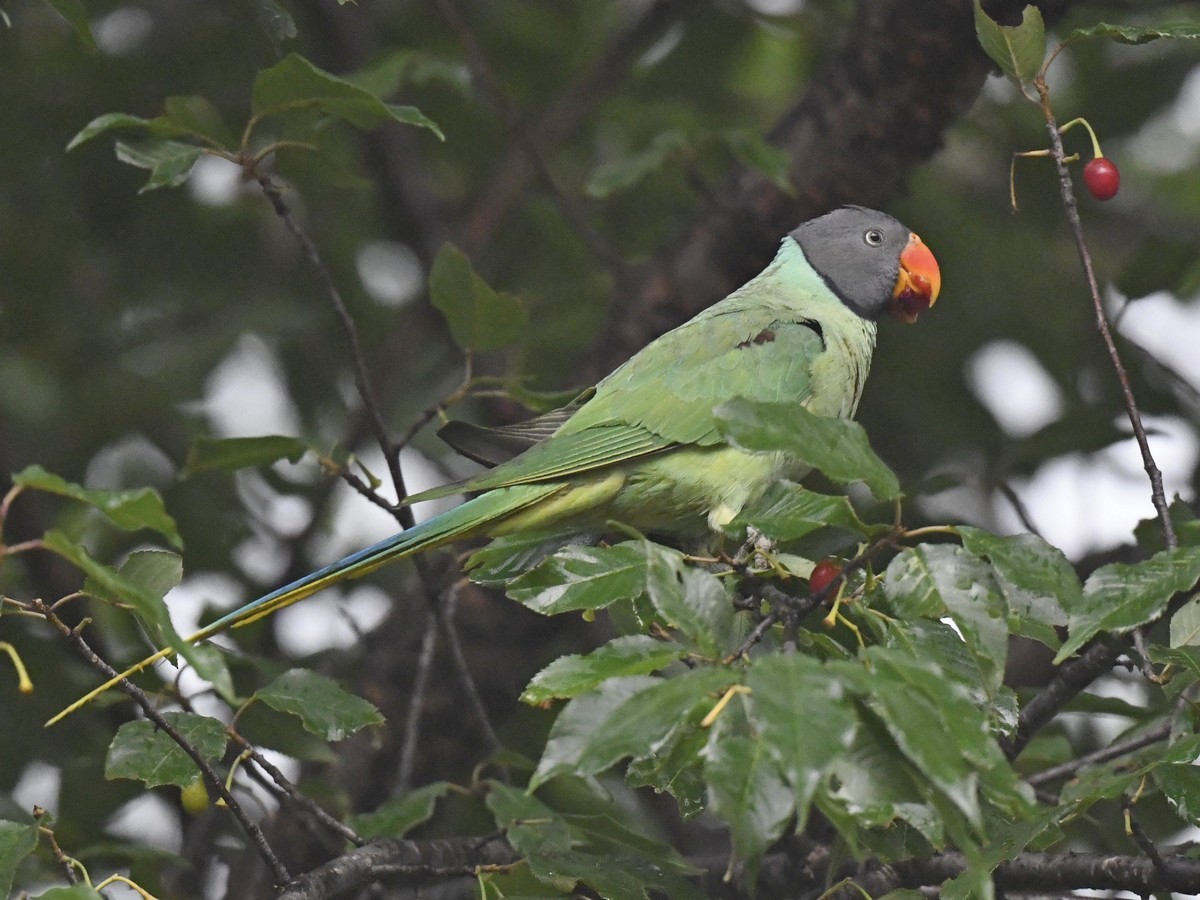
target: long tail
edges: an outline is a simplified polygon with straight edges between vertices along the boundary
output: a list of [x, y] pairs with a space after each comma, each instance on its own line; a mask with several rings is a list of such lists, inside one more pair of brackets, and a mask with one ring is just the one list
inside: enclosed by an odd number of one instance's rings
[[[523, 485], [487, 492], [439, 515], [313, 572], [234, 610], [184, 639], [189, 644], [195, 644], [229, 629], [243, 626], [275, 612], [338, 582], [363, 576], [391, 562], [464, 538], [487, 532], [490, 525], [564, 490], [562, 482], [539, 485]], [[47, 721], [46, 726], [54, 724], [123, 680], [172, 654], [174, 649], [167, 647], [140, 661], [85, 695]]]

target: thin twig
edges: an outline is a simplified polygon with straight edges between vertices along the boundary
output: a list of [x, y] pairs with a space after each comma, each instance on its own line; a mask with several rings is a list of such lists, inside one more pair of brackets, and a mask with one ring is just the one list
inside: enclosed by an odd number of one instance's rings
[[1007, 481], [1002, 481], [997, 485], [997, 489], [1008, 502], [1013, 509], [1019, 520], [1028, 533], [1041, 537], [1044, 537], [1033, 521], [1027, 507], [1022, 499]]
[[1036, 733], [1058, 714], [1063, 706], [1100, 676], [1112, 669], [1123, 649], [1100, 640], [1094, 643], [1081, 654], [1060, 666], [1051, 680], [1023, 707], [1019, 716], [1017, 729], [1012, 739], [1000, 739], [1001, 746], [1009, 760], [1016, 758]]
[[[39, 825], [38, 830], [39, 836], [45, 839], [55, 860], [63, 871], [65, 880], [71, 885], [79, 884], [79, 878], [76, 868], [77, 862], [65, 853], [61, 848], [52, 829], [46, 826]], [[39, 807], [34, 807], [34, 819], [41, 819], [45, 811]]]
[[453, 619], [455, 612], [460, 581], [449, 587], [436, 610], [443, 634], [461, 684], [470, 705], [482, 728], [491, 753], [495, 753], [503, 749], [503, 745], [491, 722], [469, 669]]
[[266, 773], [280, 790], [293, 802], [307, 812], [316, 820], [340, 836], [357, 846], [361, 846], [367, 842], [351, 827], [333, 816], [311, 798], [299, 791], [291, 781], [252, 744], [233, 728], [229, 727], [226, 734], [247, 753], [256, 766]]
[[396, 794], [403, 795], [411, 789], [423, 708], [431, 678], [439, 630], [438, 616], [432, 608], [426, 618], [426, 624], [404, 726], [404, 733], [398, 768]]
[[[315, 270], [337, 315], [350, 349], [357, 389], [363, 401], [375, 439], [384, 456], [399, 501], [408, 496], [399, 463], [399, 456], [395, 446], [389, 439], [380, 409], [372, 390], [356, 327], [330, 271], [324, 262], [316, 245], [296, 220], [278, 188], [267, 174], [258, 173], [257, 180], [276, 213], [296, 239], [305, 257]], [[414, 522], [411, 510], [403, 505], [388, 508], [402, 528], [411, 528]]]
[[1065, 162], [1065, 153], [1060, 132], [1050, 104], [1049, 91], [1043, 76], [1038, 75], [1035, 82], [1052, 145], [1053, 155], [1059, 176], [1061, 195], [1093, 303], [1096, 323], [1119, 383], [1127, 414], [1133, 430], [1151, 486], [1152, 502], [1158, 514], [1168, 550], [1178, 547], [1178, 540], [1170, 517], [1161, 474], [1150, 449], [1146, 433], [1127, 373], [1113, 339], [1103, 304], [1089, 249], [1085, 240], [1070, 175]]
[[1129, 831], [1134, 840], [1142, 851], [1151, 861], [1160, 879], [1164, 881], [1168, 880], [1171, 875], [1164, 859], [1154, 843], [1146, 834], [1132, 808], [1132, 803], [1126, 800], [1122, 808], [1129, 826]]
[[[199, 751], [165, 719], [143, 691], [128, 679], [122, 679], [117, 686], [132, 698], [151, 722], [181, 748], [197, 767], [210, 790], [222, 798], [272, 873], [276, 884], [283, 885], [290, 881], [290, 874], [271, 848], [261, 830], [250, 818], [237, 800], [225, 785], [223, 780]], [[107, 678], [115, 678], [119, 673], [96, 654], [77, 631], [64, 623], [43, 601], [34, 599], [30, 606], [55, 627], [82, 659]]]
[[1154, 729], [1129, 740], [1115, 743], [1077, 758], [1048, 768], [1029, 776], [1026, 780], [1031, 786], [1038, 787], [1061, 778], [1072, 776], [1081, 769], [1087, 766], [1101, 763], [1127, 755], [1167, 739], [1171, 730], [1171, 723], [1167, 721]]

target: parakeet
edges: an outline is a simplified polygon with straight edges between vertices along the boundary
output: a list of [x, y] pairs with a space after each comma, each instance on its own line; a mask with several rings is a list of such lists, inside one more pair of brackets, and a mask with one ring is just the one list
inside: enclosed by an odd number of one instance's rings
[[694, 538], [719, 529], [781, 477], [801, 478], [805, 465], [782, 454], [747, 452], [722, 442], [713, 409], [731, 398], [796, 403], [821, 416], [850, 417], [856, 410], [875, 346], [877, 321], [888, 311], [909, 324], [938, 299], [941, 277], [935, 257], [918, 236], [894, 218], [874, 210], [849, 205], [802, 224], [784, 237], [775, 258], [760, 275], [690, 320], [656, 339], [568, 407], [512, 429], [452, 428], [452, 443], [486, 447], [490, 436], [524, 451], [465, 482], [410, 497], [409, 502], [464, 492], [477, 495], [458, 506], [272, 592], [215, 621], [188, 640], [195, 641], [258, 618], [341, 580], [361, 576], [387, 563], [463, 538], [556, 527], [568, 531], [602, 531], [608, 521], [622, 522], [646, 533]]

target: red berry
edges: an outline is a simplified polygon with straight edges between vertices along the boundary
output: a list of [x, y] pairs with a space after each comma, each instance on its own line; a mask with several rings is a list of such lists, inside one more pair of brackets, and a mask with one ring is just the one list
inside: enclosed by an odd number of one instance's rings
[[831, 560], [827, 559], [818, 563], [814, 568], [809, 578], [810, 590], [814, 593], [818, 593], [830, 585], [842, 572], [842, 567]]
[[1120, 174], [1116, 164], [1106, 157], [1098, 156], [1085, 165], [1083, 171], [1084, 182], [1094, 198], [1101, 201], [1109, 200], [1117, 194], [1120, 183]]

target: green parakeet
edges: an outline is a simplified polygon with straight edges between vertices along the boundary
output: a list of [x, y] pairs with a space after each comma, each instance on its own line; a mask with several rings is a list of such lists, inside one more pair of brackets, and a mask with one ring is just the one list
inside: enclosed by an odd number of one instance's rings
[[[478, 494], [457, 507], [295, 581], [219, 619], [188, 639], [201, 640], [232, 626], [242, 625], [342, 580], [360, 576], [392, 561], [466, 537], [560, 527], [567, 531], [599, 531], [613, 519], [645, 532], [693, 538], [721, 528], [780, 477], [801, 478], [804, 465], [782, 454], [747, 452], [722, 442], [712, 409], [731, 398], [797, 403], [820, 416], [847, 417], [854, 415], [874, 351], [877, 320], [887, 311], [909, 323], [935, 302], [941, 286], [937, 262], [922, 241], [899, 221], [878, 211], [850, 206], [806, 222], [787, 235], [773, 261], [760, 275], [689, 321], [656, 339], [563, 411], [535, 420], [533, 426], [492, 432], [529, 449], [467, 481], [409, 498], [409, 502], [463, 492]], [[469, 428], [459, 435], [466, 443], [487, 431]]]

